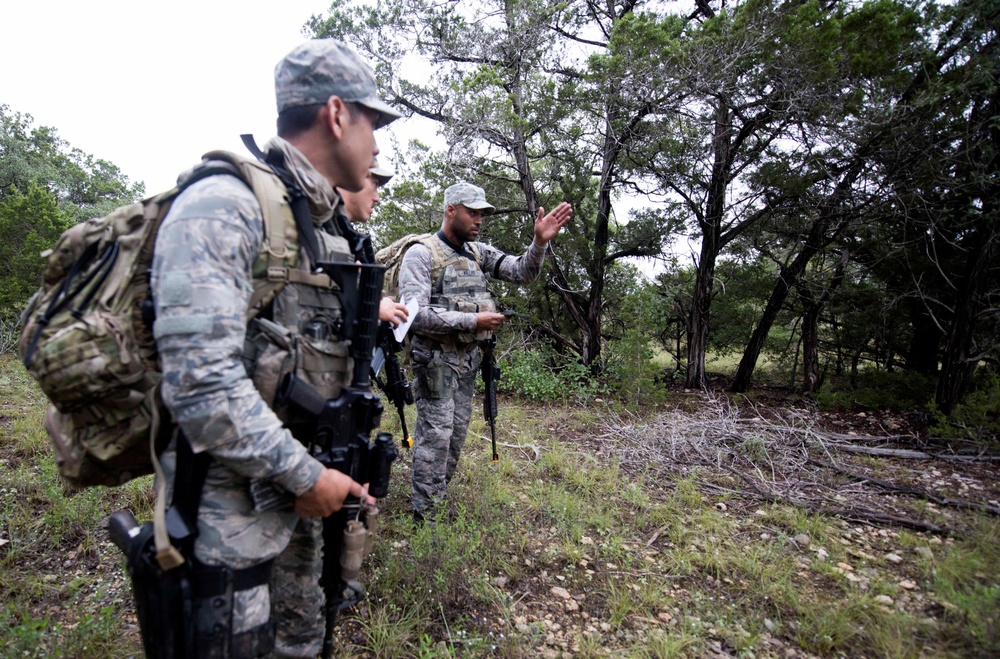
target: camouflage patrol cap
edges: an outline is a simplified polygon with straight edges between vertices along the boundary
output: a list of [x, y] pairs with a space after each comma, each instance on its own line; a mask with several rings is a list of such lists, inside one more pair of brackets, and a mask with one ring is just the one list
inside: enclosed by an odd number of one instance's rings
[[394, 176], [394, 172], [384, 167], [380, 166], [376, 158], [373, 165], [370, 169], [370, 171], [378, 186], [387, 184], [390, 179]]
[[402, 115], [379, 98], [372, 69], [352, 50], [343, 42], [333, 39], [313, 39], [295, 48], [279, 62], [275, 69], [275, 88], [278, 114], [289, 108], [307, 105], [326, 103], [331, 96], [336, 96], [346, 102], [354, 102], [376, 111], [378, 115], [375, 128], [384, 126]]
[[444, 205], [446, 210], [449, 205], [461, 205], [471, 209], [483, 209], [485, 214], [491, 214], [496, 210], [495, 207], [488, 203], [483, 189], [465, 181], [462, 181], [447, 188], [444, 195]]

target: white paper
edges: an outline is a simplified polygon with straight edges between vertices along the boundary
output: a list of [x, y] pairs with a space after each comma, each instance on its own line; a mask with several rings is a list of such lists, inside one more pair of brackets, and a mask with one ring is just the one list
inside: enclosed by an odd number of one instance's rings
[[400, 324], [393, 329], [394, 336], [397, 342], [402, 343], [406, 335], [409, 328], [414, 320], [419, 309], [418, 299], [414, 298], [412, 300], [403, 302], [408, 312], [408, 316], [406, 321]]

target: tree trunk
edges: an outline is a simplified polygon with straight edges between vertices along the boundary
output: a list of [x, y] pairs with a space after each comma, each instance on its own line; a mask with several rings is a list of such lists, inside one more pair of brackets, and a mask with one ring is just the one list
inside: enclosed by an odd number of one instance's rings
[[729, 107], [720, 99], [716, 111], [713, 145], [713, 169], [706, 202], [706, 211], [700, 222], [702, 233], [702, 243], [688, 326], [688, 339], [686, 387], [702, 389], [707, 385], [705, 363], [710, 323], [710, 313], [716, 261], [721, 247], [720, 241], [729, 171], [731, 167], [730, 159], [732, 124]]
[[971, 241], [975, 247], [969, 256], [966, 275], [963, 279], [963, 289], [960, 293], [954, 316], [949, 329], [935, 396], [936, 403], [945, 414], [950, 415], [963, 397], [969, 380], [975, 369], [977, 359], [971, 353], [974, 332], [979, 314], [988, 303], [985, 292], [992, 265], [1000, 254], [1000, 240], [995, 226], [986, 226], [978, 233], [978, 238]]
[[912, 335], [905, 357], [907, 370], [913, 371], [930, 378], [937, 376], [939, 350], [942, 337], [941, 331], [935, 323], [931, 315], [921, 300], [912, 300], [909, 305], [909, 314], [912, 331]]

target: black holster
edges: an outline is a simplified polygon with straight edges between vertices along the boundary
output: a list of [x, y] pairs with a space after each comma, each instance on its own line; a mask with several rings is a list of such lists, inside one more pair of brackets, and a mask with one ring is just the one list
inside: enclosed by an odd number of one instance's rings
[[273, 560], [240, 570], [204, 565], [194, 556], [194, 541], [197, 535], [197, 511], [210, 460], [206, 454], [194, 455], [182, 432], [177, 439], [177, 458], [173, 504], [167, 511], [166, 524], [171, 543], [184, 557], [183, 564], [168, 570], [162, 569], [156, 558], [153, 522], [137, 523], [131, 512], [124, 510], [113, 513], [109, 519], [109, 531], [112, 539], [126, 556], [145, 654], [150, 659], [250, 659], [267, 655], [274, 648], [275, 628], [273, 620], [239, 634], [231, 634], [234, 593], [270, 583]]

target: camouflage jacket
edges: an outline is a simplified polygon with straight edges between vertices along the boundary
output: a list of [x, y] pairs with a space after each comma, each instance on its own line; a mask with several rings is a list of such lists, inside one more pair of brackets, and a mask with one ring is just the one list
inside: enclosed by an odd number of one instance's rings
[[[424, 244], [415, 244], [407, 250], [399, 270], [399, 282], [400, 300], [410, 300], [416, 297], [420, 308], [413, 322], [412, 330], [419, 335], [444, 336], [460, 332], [475, 332], [477, 319], [475, 313], [444, 310], [430, 306], [434, 282], [431, 281], [432, 265], [432, 251]], [[544, 262], [545, 248], [538, 245], [533, 241], [522, 256], [513, 257], [485, 243], [475, 242], [482, 259], [481, 271], [489, 278], [495, 278], [514, 283], [527, 283], [536, 279]], [[462, 246], [451, 245], [439, 230], [436, 238], [443, 243], [446, 259], [466, 254], [471, 268], [477, 267], [471, 253]]]
[[[218, 517], [201, 530], [201, 540], [218, 545], [211, 554], [198, 557], [239, 567], [273, 556], [286, 544], [296, 517], [288, 512], [254, 514], [249, 501], [249, 479], [270, 480], [298, 496], [312, 488], [323, 468], [291, 434], [261, 396], [248, 374], [242, 360], [247, 332], [247, 310], [253, 282], [252, 267], [262, 247], [263, 218], [258, 202], [248, 187], [234, 176], [216, 175], [191, 184], [177, 199], [159, 230], [151, 273], [151, 289], [156, 305], [154, 332], [162, 363], [162, 394], [166, 405], [196, 452], [206, 451], [215, 459], [208, 475], [200, 520], [206, 515]], [[314, 223], [320, 227], [331, 218], [334, 194], [327, 181], [288, 143], [275, 137], [264, 149], [282, 148], [289, 168], [307, 194]], [[275, 301], [275, 320], [281, 315], [281, 293]], [[322, 246], [328, 247], [333, 237], [320, 233]], [[235, 535], [227, 538], [222, 529], [231, 528]], [[212, 537], [223, 532], [222, 540]]]

